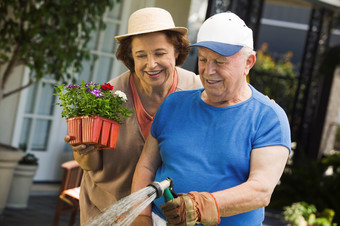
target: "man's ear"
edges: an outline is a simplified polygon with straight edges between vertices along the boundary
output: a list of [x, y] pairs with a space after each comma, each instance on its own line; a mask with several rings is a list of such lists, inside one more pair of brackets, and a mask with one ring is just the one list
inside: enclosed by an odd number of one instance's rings
[[245, 75], [248, 75], [250, 70], [254, 65], [256, 61], [256, 56], [254, 54], [250, 54], [252, 55], [249, 55], [246, 61], [245, 71]]

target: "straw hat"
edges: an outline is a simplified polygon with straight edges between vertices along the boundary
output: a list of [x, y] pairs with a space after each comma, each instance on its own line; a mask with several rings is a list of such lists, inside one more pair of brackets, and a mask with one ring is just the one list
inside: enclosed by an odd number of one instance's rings
[[175, 27], [173, 19], [170, 13], [164, 9], [153, 7], [147, 7], [149, 8], [144, 8], [136, 11], [130, 16], [128, 26], [128, 33], [124, 35], [116, 36], [115, 35], [115, 39], [119, 42], [124, 39], [130, 36], [148, 33], [159, 31], [168, 30], [176, 31], [184, 35], [187, 34], [187, 28], [183, 27]]

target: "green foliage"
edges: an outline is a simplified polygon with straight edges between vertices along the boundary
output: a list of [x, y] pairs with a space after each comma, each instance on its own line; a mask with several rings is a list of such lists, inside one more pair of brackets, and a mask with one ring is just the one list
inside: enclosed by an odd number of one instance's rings
[[321, 162], [324, 165], [331, 167], [333, 173], [337, 174], [338, 172], [340, 175], [340, 152], [336, 152], [322, 159]]
[[334, 226], [338, 225], [336, 223], [332, 223], [333, 219], [335, 213], [334, 210], [326, 208], [320, 213], [318, 213], [316, 208], [314, 205], [306, 203], [307, 202], [296, 202], [289, 206], [284, 207], [283, 215], [285, 220], [290, 223], [294, 226], [308, 225], [313, 226]]
[[257, 59], [255, 65], [254, 64], [254, 69], [260, 72], [264, 72], [278, 75], [282, 76], [286, 76], [294, 78], [296, 77], [296, 74], [294, 70], [294, 66], [291, 62], [290, 60], [293, 55], [291, 51], [287, 52], [286, 54], [281, 57], [277, 59], [274, 59], [268, 49], [268, 45], [267, 43], [263, 43], [261, 47], [257, 52]]
[[284, 209], [283, 213], [285, 221], [292, 223], [294, 225], [301, 225], [302, 222], [307, 222], [309, 218], [310, 218], [312, 214], [315, 216], [316, 209], [314, 205], [310, 205], [305, 202], [296, 202], [298, 203], [294, 203], [290, 206], [288, 206], [284, 207]]
[[30, 165], [38, 165], [38, 159], [34, 154], [30, 153], [26, 153], [23, 157], [19, 162], [19, 164]]
[[289, 118], [289, 113], [292, 111], [294, 102], [295, 95], [298, 83], [298, 80], [294, 68], [294, 66], [291, 62], [292, 52], [288, 52], [280, 57], [276, 58], [273, 57], [271, 52], [268, 49], [267, 43], [264, 43], [261, 47], [257, 52], [257, 59], [255, 64], [253, 68], [250, 73], [250, 83], [258, 90], [272, 99], [273, 99], [285, 110]]
[[292, 203], [304, 201], [304, 202], [311, 203], [318, 209], [325, 209], [330, 208], [335, 211], [334, 222], [340, 223], [340, 167], [340, 153], [335, 152], [335, 153], [324, 157], [319, 161], [301, 161], [299, 164], [287, 165], [285, 170], [281, 178], [280, 183], [275, 190], [272, 196], [270, 207], [273, 208], [282, 208], [291, 205]]
[[[19, 162], [19, 164], [28, 165], [38, 165], [38, 159], [34, 154], [30, 153], [26, 153]], [[23, 143], [19, 145], [19, 148], [25, 152], [26, 152], [27, 148], [27, 145], [24, 143]]]
[[[74, 75], [78, 73], [82, 70], [82, 61], [91, 57], [86, 47], [90, 39], [91, 32], [96, 29], [98, 25], [102, 25], [102, 16], [107, 8], [111, 9], [114, 5], [115, 0], [91, 1], [93, 0], [53, 0], [49, 1], [37, 0], [10, 0], [10, 1], [0, 1], [0, 67], [6, 65], [2, 79], [0, 89], [0, 94], [2, 94], [6, 82], [11, 75], [13, 68], [17, 65], [25, 65], [31, 69], [31, 73], [30, 78], [31, 82], [39, 79], [46, 75], [52, 76], [56, 80], [61, 80], [74, 79]], [[4, 93], [0, 98], [7, 96]]]
[[104, 117], [118, 122], [122, 124], [125, 117], [130, 117], [133, 112], [128, 109], [124, 107], [123, 103], [127, 102], [127, 98], [124, 92], [118, 90], [114, 93], [112, 93], [113, 86], [111, 86], [108, 82], [103, 85], [92, 83], [94, 82], [87, 83], [83, 80], [81, 85], [76, 85], [72, 84], [66, 87], [62, 84], [55, 87], [56, 93], [55, 95], [59, 97], [60, 102], [55, 103], [63, 107], [62, 116], [68, 118], [78, 116], [91, 116], [96, 115]]

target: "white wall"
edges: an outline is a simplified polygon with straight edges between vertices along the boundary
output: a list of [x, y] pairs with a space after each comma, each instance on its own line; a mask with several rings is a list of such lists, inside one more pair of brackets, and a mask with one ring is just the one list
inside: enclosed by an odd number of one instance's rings
[[[11, 144], [14, 128], [19, 99], [20, 93], [18, 92], [4, 99], [0, 103], [0, 143]], [[5, 92], [16, 88], [21, 86], [24, 73], [24, 66], [19, 66], [21, 67], [16, 67], [13, 71], [12, 75], [9, 79], [5, 86]], [[6, 66], [0, 69], [1, 76]]]
[[176, 26], [180, 26], [187, 27], [187, 25], [189, 14], [191, 2], [191, 0], [170, 0], [172, 1], [166, 0], [155, 0], [155, 7], [158, 7], [163, 8], [170, 12], [170, 13], [173, 17]]

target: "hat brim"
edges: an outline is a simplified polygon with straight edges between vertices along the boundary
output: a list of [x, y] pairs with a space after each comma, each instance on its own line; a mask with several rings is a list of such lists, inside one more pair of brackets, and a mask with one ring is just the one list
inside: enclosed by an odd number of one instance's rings
[[128, 37], [133, 36], [144, 34], [155, 32], [164, 31], [174, 31], [178, 32], [183, 35], [186, 35], [188, 31], [188, 29], [184, 27], [175, 27], [173, 28], [157, 29], [145, 30], [138, 32], [126, 34], [125, 35], [115, 36], [115, 40], [119, 42]]
[[240, 51], [243, 47], [242, 45], [233, 45], [225, 43], [210, 41], [202, 41], [195, 44], [190, 45], [189, 47], [204, 47], [209, 49], [223, 56], [231, 56]]

